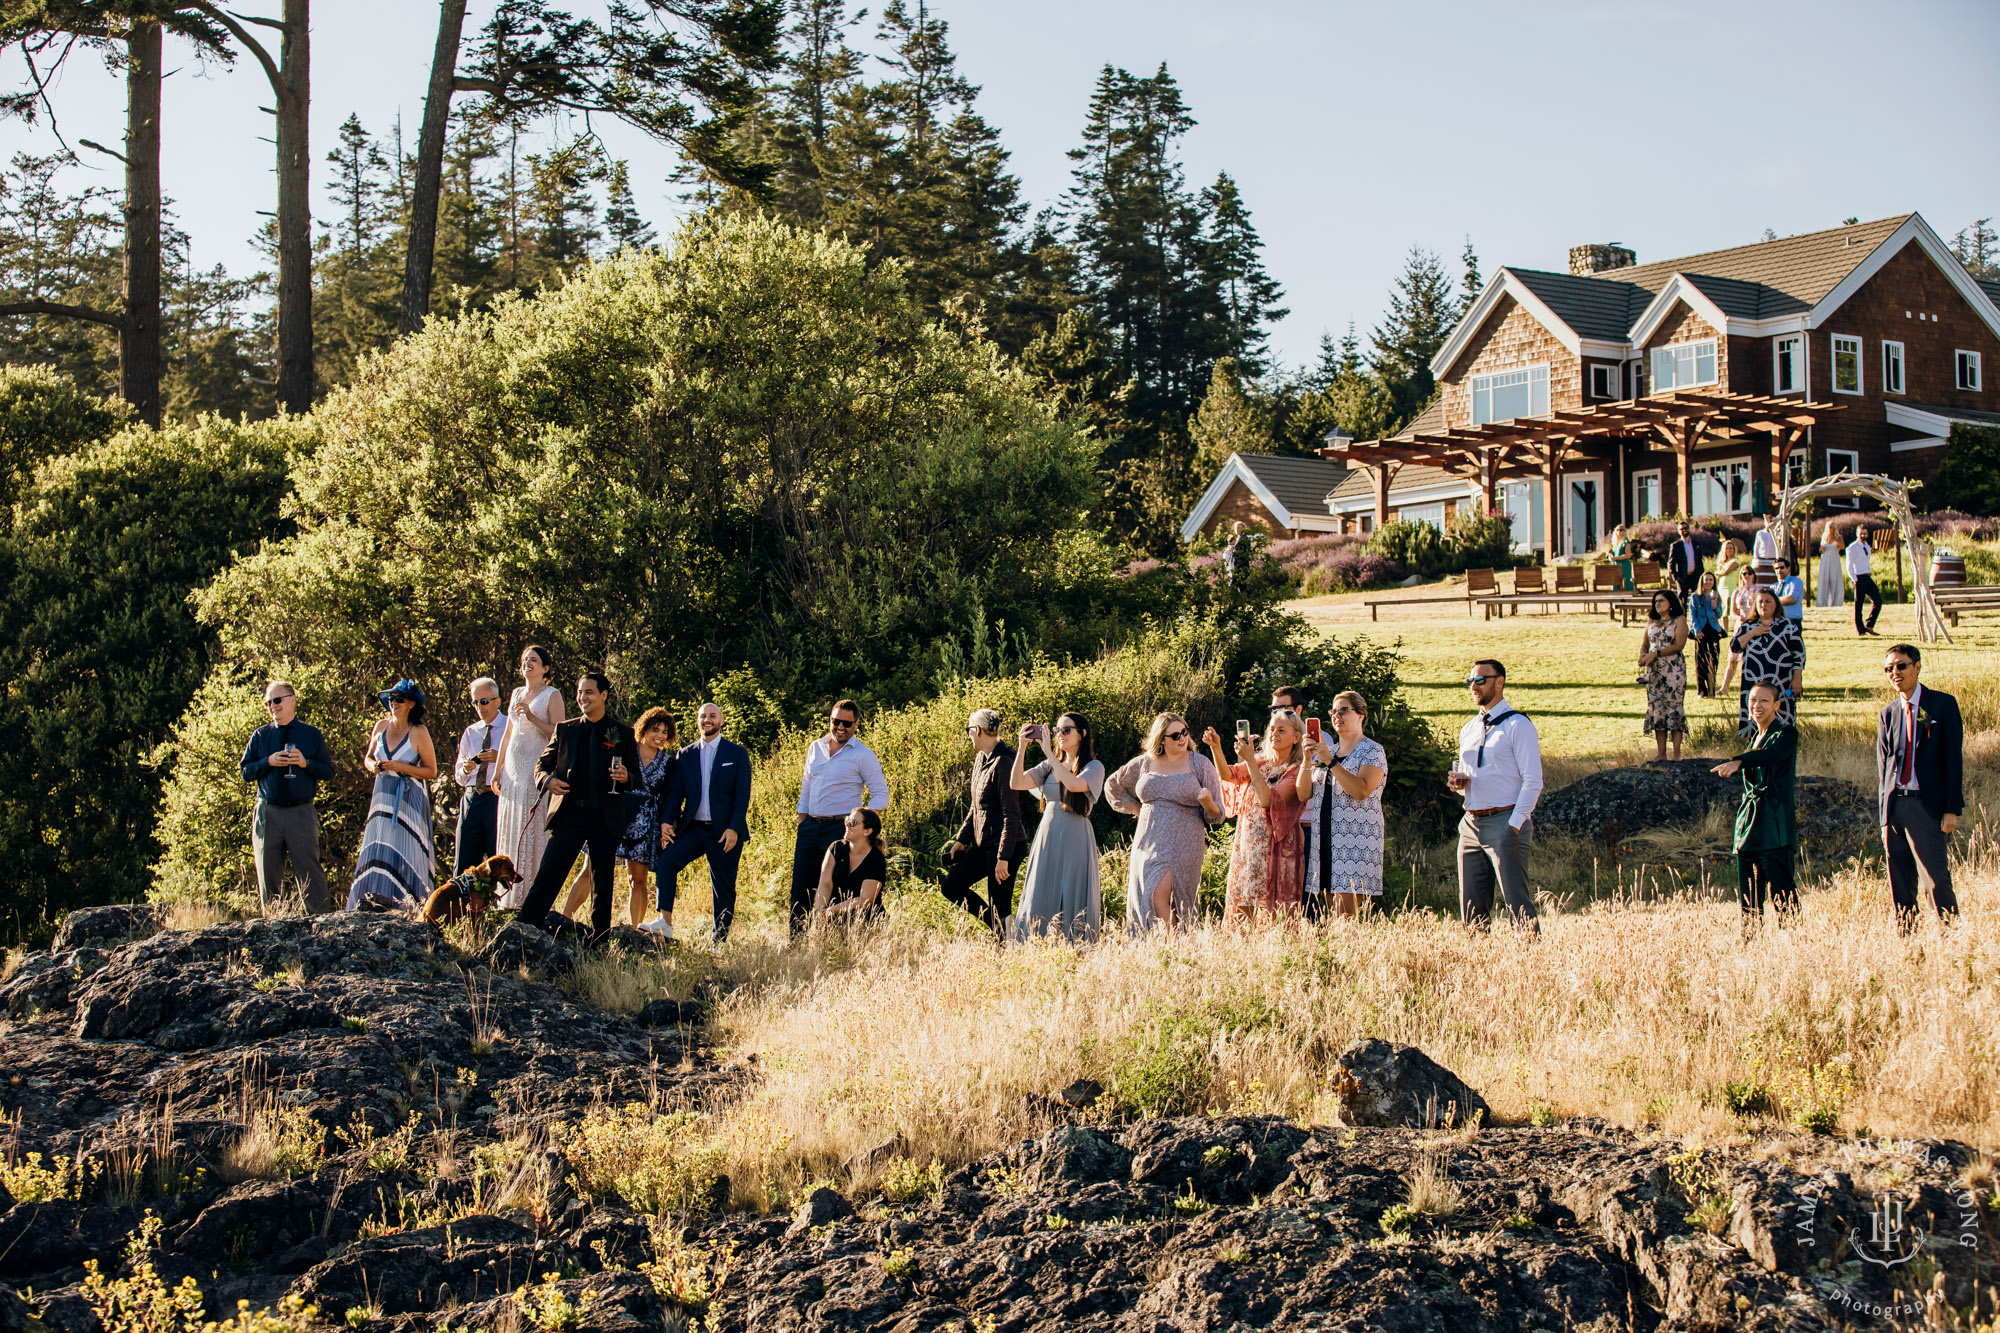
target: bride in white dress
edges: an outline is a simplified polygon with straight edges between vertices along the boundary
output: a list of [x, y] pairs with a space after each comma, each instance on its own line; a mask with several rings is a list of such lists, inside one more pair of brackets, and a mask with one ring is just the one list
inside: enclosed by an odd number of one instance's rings
[[540, 794], [536, 789], [536, 764], [559, 722], [565, 718], [565, 705], [559, 690], [549, 683], [550, 660], [546, 650], [532, 644], [523, 651], [519, 665], [525, 685], [516, 688], [510, 697], [504, 750], [494, 781], [498, 802], [496, 851], [513, 859], [518, 878], [500, 898], [498, 907], [519, 909], [537, 872], [547, 839]]

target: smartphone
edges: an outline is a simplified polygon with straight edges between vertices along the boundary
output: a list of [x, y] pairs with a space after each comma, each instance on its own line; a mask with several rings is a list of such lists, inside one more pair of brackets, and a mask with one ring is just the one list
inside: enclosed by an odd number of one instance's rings
[[1309, 740], [1315, 745], [1320, 742], [1322, 735], [1322, 727], [1319, 717], [1307, 717], [1306, 722], [1306, 729]]
[[1251, 733], [1251, 725], [1248, 719], [1237, 719], [1235, 725], [1236, 735], [1240, 738], [1248, 738]]
[[1048, 736], [1048, 728], [1046, 724], [1031, 724], [1030, 739], [1034, 740], [1039, 743], [1045, 743]]

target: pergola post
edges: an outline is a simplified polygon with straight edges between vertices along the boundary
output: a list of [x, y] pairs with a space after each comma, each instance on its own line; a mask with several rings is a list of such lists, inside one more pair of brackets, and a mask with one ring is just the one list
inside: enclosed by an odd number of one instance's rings
[[1697, 422], [1691, 417], [1680, 422], [1676, 445], [1678, 490], [1678, 513], [1684, 517], [1693, 517], [1692, 477], [1693, 467], [1692, 459], [1697, 435]]
[[1546, 511], [1547, 563], [1552, 565], [1562, 552], [1561, 537], [1563, 529], [1564, 497], [1560, 490], [1559, 466], [1562, 452], [1559, 448], [1550, 447], [1544, 454], [1544, 474], [1547, 500]]

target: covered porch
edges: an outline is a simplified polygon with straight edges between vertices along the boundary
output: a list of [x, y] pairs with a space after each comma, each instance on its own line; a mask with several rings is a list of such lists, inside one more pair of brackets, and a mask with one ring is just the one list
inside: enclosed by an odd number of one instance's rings
[[[1624, 451], [1635, 442], [1669, 451], [1674, 459], [1676, 513], [1694, 513], [1698, 450], [1723, 446], [1748, 447], [1774, 497], [1783, 490], [1787, 456], [1804, 442], [1809, 427], [1840, 404], [1715, 391], [1683, 391], [1481, 425], [1415, 431], [1407, 436], [1375, 441], [1334, 440], [1321, 454], [1367, 472], [1373, 486], [1376, 526], [1387, 522], [1395, 476], [1406, 464], [1423, 463], [1464, 479], [1485, 513], [1498, 512], [1508, 483], [1540, 483], [1546, 498], [1544, 540], [1551, 558], [1590, 548], [1601, 534], [1581, 529], [1593, 516], [1598, 527], [1629, 520]], [[1616, 503], [1609, 503], [1612, 477], [1617, 477]]]

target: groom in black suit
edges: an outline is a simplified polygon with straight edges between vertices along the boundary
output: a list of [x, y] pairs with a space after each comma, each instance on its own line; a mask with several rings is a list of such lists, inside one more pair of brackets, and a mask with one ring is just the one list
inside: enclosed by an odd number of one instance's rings
[[718, 704], [704, 702], [696, 716], [699, 739], [678, 752], [681, 779], [676, 800], [660, 810], [662, 847], [655, 865], [660, 910], [670, 932], [679, 873], [695, 860], [706, 858], [711, 880], [714, 943], [723, 943], [733, 922], [737, 876], [743, 845], [748, 841], [747, 814], [752, 777], [749, 752], [723, 735], [723, 716]]
[[1962, 719], [1954, 696], [1920, 687], [1921, 652], [1915, 645], [1898, 643], [1888, 648], [1884, 666], [1896, 696], [1881, 710], [1878, 737], [1879, 811], [1898, 928], [1906, 933], [1914, 928], [1918, 913], [1918, 871], [1930, 882], [1933, 904], [1942, 921], [1950, 921], [1959, 914], [1948, 862], [1949, 841], [1963, 810], [1962, 767]]
[[607, 676], [593, 671], [579, 679], [575, 697], [582, 716], [561, 721], [536, 764], [537, 787], [550, 798], [546, 826], [549, 836], [538, 870], [518, 916], [523, 923], [543, 927], [556, 896], [569, 877], [578, 854], [588, 848], [593, 881], [592, 938], [599, 943], [609, 936], [613, 904], [616, 851], [627, 824], [624, 796], [641, 765], [631, 728], [607, 712], [611, 691]]

